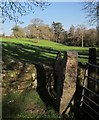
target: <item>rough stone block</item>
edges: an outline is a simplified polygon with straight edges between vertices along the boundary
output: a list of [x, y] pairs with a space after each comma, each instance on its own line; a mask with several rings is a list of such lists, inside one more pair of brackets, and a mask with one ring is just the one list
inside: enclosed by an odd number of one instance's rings
[[77, 72], [78, 61], [78, 59], [77, 61], [78, 55], [76, 51], [67, 51], [62, 59], [62, 57], [60, 57], [60, 58], [56, 60], [55, 68], [58, 70], [56, 70], [57, 82], [57, 93], [56, 104], [56, 108], [60, 114], [62, 114], [70, 101], [76, 89]]

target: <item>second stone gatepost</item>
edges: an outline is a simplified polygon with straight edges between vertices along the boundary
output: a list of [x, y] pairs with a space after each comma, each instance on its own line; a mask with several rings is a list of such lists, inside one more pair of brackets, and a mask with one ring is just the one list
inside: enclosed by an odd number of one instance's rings
[[58, 110], [59, 114], [62, 114], [65, 110], [74, 94], [76, 89], [77, 72], [78, 60], [78, 53], [75, 51], [67, 51], [64, 55], [63, 59], [62, 56], [60, 60], [60, 58], [55, 60], [57, 61], [56, 62], [55, 67], [59, 69], [56, 70], [57, 82], [57, 94], [56, 103], [56, 107]]

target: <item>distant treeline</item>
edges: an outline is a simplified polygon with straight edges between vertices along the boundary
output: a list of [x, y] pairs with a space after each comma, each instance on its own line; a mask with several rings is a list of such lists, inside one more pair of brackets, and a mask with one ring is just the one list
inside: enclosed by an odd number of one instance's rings
[[[92, 46], [90, 47], [94, 46], [98, 46], [99, 45], [99, 41], [97, 39], [97, 30], [93, 28], [89, 29], [85, 28], [87, 27], [83, 25], [79, 25], [75, 27], [76, 26], [72, 25], [71, 26], [68, 31], [65, 30], [62, 24], [63, 23], [57, 22], [53, 22], [51, 26], [44, 24], [42, 20], [38, 18], [34, 18], [36, 19], [33, 19], [29, 25], [23, 28], [18, 25], [16, 25], [12, 28], [13, 34], [14, 37], [19, 38], [25, 37], [27, 38], [44, 39], [57, 42], [70, 46]], [[3, 37], [5, 36], [3, 33]]]

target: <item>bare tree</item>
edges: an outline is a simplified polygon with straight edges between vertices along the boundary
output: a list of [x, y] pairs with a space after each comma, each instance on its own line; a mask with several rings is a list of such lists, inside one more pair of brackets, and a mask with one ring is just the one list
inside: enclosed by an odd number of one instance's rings
[[35, 18], [31, 20], [32, 25], [36, 26], [40, 26], [45, 24], [44, 23], [43, 20], [42, 20], [38, 18]]
[[84, 0], [87, 2], [84, 2], [84, 5], [83, 10], [85, 10], [87, 14], [87, 16], [89, 19], [89, 23], [92, 24], [97, 23], [98, 26], [99, 22], [99, 1], [97, 0]]
[[82, 43], [82, 47], [84, 47], [84, 32], [86, 28], [84, 24], [80, 25], [77, 26], [80, 28], [81, 38]]
[[43, 10], [49, 5], [51, 5], [49, 3], [44, 0], [25, 0], [25, 2], [23, 2], [19, 0], [5, 0], [1, 2], [0, 3], [0, 9], [1, 13], [2, 17], [1, 15], [2, 19], [2, 23], [4, 23], [7, 19], [12, 20], [17, 23], [20, 22], [19, 18], [20, 16], [24, 16], [28, 14], [32, 11], [34, 13], [35, 10], [34, 7], [38, 7]]
[[97, 30], [97, 43], [99, 47], [99, 0], [86, 0], [84, 7], [84, 9], [87, 13], [87, 17], [89, 17], [89, 22], [92, 26], [95, 22], [96, 24], [97, 28], [96, 26]]

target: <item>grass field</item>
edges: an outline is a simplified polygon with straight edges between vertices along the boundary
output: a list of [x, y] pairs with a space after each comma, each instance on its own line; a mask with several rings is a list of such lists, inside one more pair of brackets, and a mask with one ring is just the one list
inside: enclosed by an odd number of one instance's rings
[[[44, 40], [39, 40], [37, 43], [37, 40], [33, 39], [29, 39], [23, 38], [25, 39], [18, 39], [12, 38], [14, 39], [8, 38], [3, 38], [2, 41], [2, 48], [3, 56], [6, 57], [11, 57], [24, 61], [33, 63], [44, 62], [42, 63], [49, 62], [50, 62], [54, 60], [58, 52], [59, 51], [64, 52], [68, 50], [74, 50], [78, 51], [78, 61], [81, 62], [87, 62], [88, 60], [88, 49], [90, 48], [86, 47], [82, 48], [83, 47], [66, 46], [65, 45], [50, 41]], [[98, 50], [99, 52], [99, 49]]]

